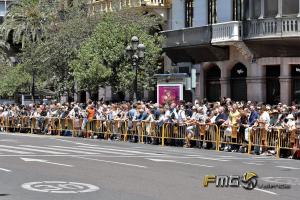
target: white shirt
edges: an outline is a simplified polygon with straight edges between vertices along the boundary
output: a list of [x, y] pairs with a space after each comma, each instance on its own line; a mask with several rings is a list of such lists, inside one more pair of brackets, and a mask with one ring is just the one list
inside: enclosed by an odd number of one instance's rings
[[270, 122], [270, 118], [269, 113], [265, 111], [265, 112], [262, 113], [260, 117], [260, 120], [262, 120], [266, 122], [268, 125]]

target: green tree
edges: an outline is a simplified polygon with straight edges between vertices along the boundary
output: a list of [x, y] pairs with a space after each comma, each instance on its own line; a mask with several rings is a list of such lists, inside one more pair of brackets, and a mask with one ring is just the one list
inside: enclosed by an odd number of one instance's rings
[[2, 74], [0, 81], [0, 95], [3, 96], [14, 96], [16, 93], [21, 92], [28, 92], [31, 81], [31, 76], [24, 70], [22, 66], [18, 65], [15, 67], [9, 67], [1, 65], [0, 68]]
[[22, 64], [29, 73], [35, 72], [37, 76], [37, 89], [50, 89], [57, 92], [58, 96], [63, 93], [72, 93], [74, 89], [74, 78], [70, 68], [69, 67], [69, 63], [76, 58], [77, 52], [81, 45], [92, 33], [99, 20], [97, 16], [89, 16], [86, 9], [87, 4], [83, 1], [77, 1], [77, 3], [73, 2], [73, 6], [61, 8], [60, 4], [56, 17], [52, 17], [52, 21], [48, 25], [48, 29], [42, 41], [30, 44], [23, 48], [20, 58]]
[[10, 38], [14, 44], [22, 44], [23, 48], [27, 44], [36, 41], [41, 41], [46, 30], [45, 24], [47, 20], [47, 9], [43, 9], [42, 4], [39, 0], [21, 0], [14, 3], [9, 10], [1, 27], [2, 32], [4, 37], [4, 41], [8, 41]]
[[146, 46], [145, 60], [140, 64], [138, 77], [139, 81], [139, 86], [149, 89], [154, 85], [153, 75], [159, 70], [158, 61], [161, 57], [162, 50], [161, 45], [163, 41], [163, 37], [155, 33], [158, 30], [159, 18], [146, 14], [141, 11], [134, 9], [121, 10], [123, 11], [109, 13], [105, 14], [96, 28], [93, 34], [81, 47], [78, 54], [78, 58], [73, 61], [71, 65], [75, 78], [80, 88], [88, 90], [96, 90], [98, 86], [109, 85], [113, 86], [114, 92], [131, 90], [134, 77], [134, 72], [132, 69], [131, 63], [125, 58], [124, 51], [126, 46], [130, 43], [131, 37], [135, 35], [139, 37], [141, 42]]

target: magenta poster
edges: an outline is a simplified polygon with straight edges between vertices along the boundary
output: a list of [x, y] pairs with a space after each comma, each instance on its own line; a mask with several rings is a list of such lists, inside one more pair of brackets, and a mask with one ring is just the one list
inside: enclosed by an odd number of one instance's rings
[[182, 84], [160, 84], [158, 85], [157, 86], [157, 102], [161, 105], [174, 103], [178, 104], [181, 99], [182, 101]]

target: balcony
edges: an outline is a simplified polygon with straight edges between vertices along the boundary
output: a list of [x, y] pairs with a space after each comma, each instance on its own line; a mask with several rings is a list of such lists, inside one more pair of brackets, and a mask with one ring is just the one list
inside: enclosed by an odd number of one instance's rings
[[105, 11], [114, 10], [114, 8], [116, 8], [121, 9], [127, 7], [140, 7], [142, 6], [160, 8], [170, 8], [172, 3], [171, 0], [90, 0], [92, 1], [88, 3], [92, 5], [93, 6], [101, 6], [103, 10], [108, 9]]
[[212, 30], [211, 32], [212, 26], [203, 26], [199, 27], [186, 28], [177, 30], [165, 31], [161, 33], [166, 37], [166, 41], [164, 45], [164, 50], [168, 56], [172, 61], [176, 63], [181, 62], [205, 62], [213, 60], [214, 61], [224, 60], [228, 59], [229, 54], [228, 47], [221, 48], [212, 46], [210, 42], [211, 42]]
[[266, 38], [270, 38], [270, 39], [274, 38], [291, 37], [299, 37], [300, 35], [300, 29], [299, 27], [300, 19], [296, 17], [290, 17], [288, 18], [284, 18], [266, 19], [262, 19], [247, 21], [244, 24], [244, 39], [247, 40]]
[[166, 36], [167, 40], [164, 46], [165, 48], [176, 47], [193, 46], [202, 45], [206, 45], [210, 44], [211, 34], [210, 26], [203, 26], [201, 27], [185, 28], [183, 29], [167, 31], [162, 32], [163, 35]]
[[154, 7], [169, 7], [167, 8], [171, 7], [171, 0], [141, 0], [141, 4], [145, 6]]
[[234, 21], [230, 22], [214, 24], [212, 26], [212, 38], [211, 43], [214, 44], [223, 45], [221, 44], [227, 45], [229, 41], [230, 42], [233, 42], [242, 41], [242, 23], [238, 21]]

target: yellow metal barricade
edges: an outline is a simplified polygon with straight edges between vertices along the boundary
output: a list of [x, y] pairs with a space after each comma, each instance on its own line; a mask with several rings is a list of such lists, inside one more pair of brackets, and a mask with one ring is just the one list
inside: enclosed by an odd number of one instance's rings
[[196, 133], [192, 139], [190, 140], [194, 140], [200, 142], [202, 147], [203, 146], [205, 142], [207, 146], [208, 143], [210, 143], [214, 144], [212, 145], [217, 151], [218, 149], [218, 130], [218, 126], [214, 124], [209, 124], [202, 123], [198, 124], [196, 129]]
[[156, 121], [143, 121], [142, 124], [142, 142], [154, 144], [156, 144], [158, 140], [161, 140], [162, 136], [161, 131], [161, 127], [160, 129]]
[[240, 134], [239, 133], [239, 127], [237, 126], [222, 125], [219, 127], [218, 142], [218, 146], [233, 145], [242, 146], [244, 143], [244, 135]]
[[53, 135], [58, 135], [60, 133], [59, 129], [59, 125], [60, 123], [58, 118], [54, 118], [53, 117], [49, 118], [49, 133], [51, 133]]
[[30, 117], [27, 116], [21, 117], [20, 121], [21, 120], [20, 132], [22, 132], [27, 133], [31, 131], [31, 122]]
[[251, 132], [250, 139], [252, 147], [253, 146], [265, 146], [266, 144], [265, 145], [266, 137], [266, 132], [265, 127], [252, 127]]
[[174, 146], [182, 145], [186, 135], [186, 124], [182, 123], [173, 123], [167, 122], [163, 124], [162, 128], [161, 128], [158, 130], [162, 132], [161, 139], [162, 145], [166, 145], [164, 144], [171, 145], [176, 145]]
[[128, 127], [127, 138], [132, 141], [137, 142], [135, 141], [140, 142], [142, 141], [141, 137], [143, 133], [142, 121], [141, 123], [141, 121], [133, 120], [134, 121], [129, 121], [128, 123]]
[[5, 131], [5, 121], [4, 117], [1, 117], [0, 120], [0, 129], [1, 127], [0, 131]]
[[280, 155], [280, 150], [287, 149], [285, 150], [290, 150], [290, 151], [291, 156], [295, 151], [300, 149], [299, 139], [300, 131], [299, 129], [287, 130], [289, 129], [280, 129], [278, 130], [279, 134], [279, 147], [278, 158]]

